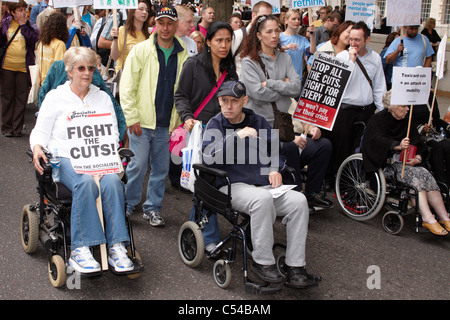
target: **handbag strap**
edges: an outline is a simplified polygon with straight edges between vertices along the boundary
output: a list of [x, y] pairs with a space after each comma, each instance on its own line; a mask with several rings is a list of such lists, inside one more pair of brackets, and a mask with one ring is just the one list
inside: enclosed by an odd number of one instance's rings
[[[267, 71], [266, 71], [264, 63], [260, 60], [259, 63], [261, 67], [263, 72], [268, 80], [269, 79], [270, 79]], [[272, 108], [274, 113], [278, 112], [278, 109], [275, 101], [271, 101]]]
[[370, 79], [368, 74], [364, 66], [361, 61], [360, 61], [358, 57], [356, 58], [356, 62], [360, 68], [364, 75], [368, 81], [372, 89], [373, 89], [373, 87], [372, 80]]
[[8, 42], [6, 46], [5, 45], [5, 49], [7, 49], [15, 37], [18, 32], [20, 28], [20, 24], [19, 26], [16, 30], [12, 37], [11, 38]]
[[224, 80], [226, 75], [227, 75], [227, 70], [224, 70], [219, 80], [212, 90], [208, 95], [202, 102], [195, 112], [194, 114], [194, 118], [196, 119], [198, 115], [217, 91], [219, 87], [220, 87]]

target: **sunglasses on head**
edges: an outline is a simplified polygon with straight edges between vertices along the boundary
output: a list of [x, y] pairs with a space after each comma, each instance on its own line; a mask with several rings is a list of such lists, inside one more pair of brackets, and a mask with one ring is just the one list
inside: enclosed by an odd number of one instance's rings
[[94, 72], [94, 71], [96, 67], [94, 66], [79, 66], [74, 69], [76, 69], [80, 72], [85, 72], [86, 69], [86, 67], [89, 72]]

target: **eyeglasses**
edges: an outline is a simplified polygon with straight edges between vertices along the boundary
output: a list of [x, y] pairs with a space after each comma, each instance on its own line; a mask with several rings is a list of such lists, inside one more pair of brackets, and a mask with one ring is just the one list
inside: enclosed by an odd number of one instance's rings
[[89, 72], [94, 72], [96, 68], [95, 66], [79, 66], [74, 69], [76, 69], [80, 72], [84, 72], [86, 71], [86, 67]]

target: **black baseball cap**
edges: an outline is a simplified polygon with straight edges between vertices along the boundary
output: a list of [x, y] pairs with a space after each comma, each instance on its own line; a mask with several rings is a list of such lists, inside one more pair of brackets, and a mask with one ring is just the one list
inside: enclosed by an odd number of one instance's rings
[[241, 97], [246, 95], [246, 88], [244, 84], [240, 81], [234, 81], [230, 80], [225, 82], [224, 82], [219, 89], [217, 95], [218, 97], [223, 96], [231, 96], [237, 98], [241, 98]]
[[177, 12], [175, 9], [170, 7], [165, 6], [163, 7], [162, 7], [157, 11], [155, 20], [158, 20], [159, 18], [166, 17], [172, 19], [173, 21], [177, 21], [178, 17]]

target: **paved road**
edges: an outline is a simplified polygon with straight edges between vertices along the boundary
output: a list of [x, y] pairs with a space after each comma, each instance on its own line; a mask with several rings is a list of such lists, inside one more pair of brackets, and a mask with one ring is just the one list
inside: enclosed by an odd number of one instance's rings
[[[308, 300], [339, 300], [418, 299], [433, 300], [450, 299], [450, 288], [448, 280], [449, 270], [450, 236], [439, 238], [430, 234], [417, 234], [413, 232], [413, 216], [406, 217], [405, 229], [397, 237], [385, 233], [381, 227], [381, 214], [370, 221], [361, 223], [351, 220], [340, 213], [335, 203], [335, 209], [321, 212], [311, 216], [307, 246], [308, 271], [322, 276], [323, 280], [319, 287], [305, 290], [296, 290], [283, 287], [281, 292], [268, 296], [246, 294], [243, 285], [242, 260], [240, 256], [232, 266], [233, 281], [228, 289], [221, 289], [214, 282], [212, 275], [213, 262], [205, 259], [199, 267], [192, 269], [183, 264], [177, 252], [177, 236], [180, 225], [187, 220], [191, 206], [191, 196], [180, 192], [168, 185], [162, 211], [167, 225], [163, 228], [153, 228], [138, 215], [132, 217], [137, 248], [145, 262], [145, 270], [140, 278], [133, 280], [123, 277], [117, 277], [107, 272], [98, 278], [81, 280], [81, 289], [52, 288], [47, 275], [47, 255], [41, 245], [33, 255], [24, 254], [20, 242], [20, 227], [19, 218], [23, 205], [37, 202], [36, 185], [33, 168], [25, 152], [28, 147], [28, 136], [34, 121], [33, 115], [36, 110], [29, 107], [27, 111], [25, 136], [21, 138], [6, 138], [0, 135], [0, 216], [0, 299], [27, 300], [32, 299], [99, 300], [198, 300]], [[277, 240], [281, 241], [285, 236], [285, 229], [278, 220], [275, 225]], [[370, 285], [379, 283], [379, 288], [369, 289], [367, 284], [369, 277], [379, 274], [379, 282], [368, 281]], [[225, 232], [229, 224], [224, 221], [222, 231]]]

